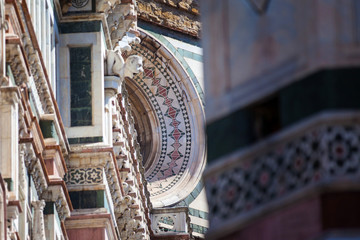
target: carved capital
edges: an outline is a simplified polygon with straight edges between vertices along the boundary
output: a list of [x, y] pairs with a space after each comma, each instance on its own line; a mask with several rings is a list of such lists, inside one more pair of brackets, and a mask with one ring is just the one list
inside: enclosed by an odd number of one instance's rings
[[20, 99], [19, 98], [18, 88], [16, 87], [4, 87], [0, 88], [0, 104], [11, 104], [13, 105], [19, 103]]
[[34, 208], [33, 235], [33, 237], [34, 239], [45, 240], [45, 232], [44, 221], [43, 212], [45, 205], [45, 201], [43, 200], [37, 200], [39, 201], [34, 201], [31, 203]]
[[9, 82], [9, 78], [3, 75], [1, 76], [0, 77], [0, 86], [9, 86], [10, 80]]
[[34, 208], [35, 211], [40, 211], [41, 213], [44, 209], [45, 205], [46, 205], [44, 200], [39, 200], [37, 201], [33, 201], [31, 204]]

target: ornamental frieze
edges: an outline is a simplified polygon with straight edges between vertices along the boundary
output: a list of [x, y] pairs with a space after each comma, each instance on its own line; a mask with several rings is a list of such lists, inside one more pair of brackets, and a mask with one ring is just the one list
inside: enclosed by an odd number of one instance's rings
[[69, 170], [65, 177], [65, 181], [66, 181], [68, 185], [71, 184], [77, 185], [78, 184], [99, 184], [103, 183], [103, 169], [101, 168], [76, 168], [72, 169], [69, 169]]

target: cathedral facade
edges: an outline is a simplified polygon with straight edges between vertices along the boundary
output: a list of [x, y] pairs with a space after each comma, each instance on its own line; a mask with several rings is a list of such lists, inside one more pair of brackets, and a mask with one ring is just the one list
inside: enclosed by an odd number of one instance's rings
[[198, 1], [196, 1], [75, 0], [1, 0], [0, 5], [0, 49], [1, 53], [0, 76], [0, 239], [184, 239], [203, 238], [208, 226], [208, 211], [204, 189], [201, 179], [206, 160], [202, 52], [199, 42], [200, 30]]

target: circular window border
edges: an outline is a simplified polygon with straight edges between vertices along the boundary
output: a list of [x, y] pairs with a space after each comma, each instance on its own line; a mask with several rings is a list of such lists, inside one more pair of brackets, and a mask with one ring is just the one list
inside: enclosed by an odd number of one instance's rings
[[[205, 155], [206, 149], [204, 128], [205, 126], [205, 116], [202, 101], [192, 79], [180, 62], [166, 46], [149, 33], [140, 29], [140, 37], [142, 40], [139, 47], [133, 46], [134, 51], [132, 54], [144, 55], [139, 50], [147, 51], [153, 55], [154, 60], [144, 59], [144, 67], [148, 61], [153, 65], [158, 64], [164, 66], [173, 79], [172, 80], [181, 86], [182, 94], [186, 94], [186, 100], [184, 103], [188, 117], [191, 130], [190, 138], [191, 140], [191, 147], [188, 160], [184, 170], [175, 178], [176, 182], [169, 184], [172, 185], [162, 192], [158, 192], [150, 197], [154, 207], [161, 207], [173, 205], [186, 198], [193, 190], [201, 179], [205, 166]], [[152, 116], [152, 127], [159, 128], [159, 118], [149, 97], [137, 81], [136, 78], [129, 83], [134, 91], [142, 92], [138, 95], [141, 101], [149, 111], [155, 113], [156, 117]], [[161, 150], [161, 136], [154, 131], [152, 136], [158, 144], [154, 144], [151, 151], [156, 153], [153, 160], [147, 160], [145, 164], [145, 175], [150, 183], [152, 179], [148, 177], [158, 168], [159, 158], [159, 153]]]

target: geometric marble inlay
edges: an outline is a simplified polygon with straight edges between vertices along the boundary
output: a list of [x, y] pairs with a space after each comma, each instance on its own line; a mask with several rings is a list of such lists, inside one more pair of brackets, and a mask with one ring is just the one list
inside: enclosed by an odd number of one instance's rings
[[69, 169], [68, 173], [65, 176], [65, 181], [68, 185], [71, 184], [90, 184], [103, 183], [103, 169], [101, 168], [75, 168], [73, 169]]
[[158, 206], [156, 202], [159, 200], [173, 198], [172, 204], [184, 199], [192, 190], [196, 185], [200, 179], [205, 163], [205, 148], [203, 142], [205, 138], [203, 130], [203, 106], [191, 79], [176, 58], [170, 59], [160, 56], [165, 53], [158, 53], [159, 55], [155, 58], [153, 52], [143, 44], [132, 46], [134, 54], [142, 56], [144, 63], [144, 72], [136, 76], [132, 81], [145, 97], [147, 104], [153, 111], [157, 119], [156, 123], [152, 123], [152, 129], [158, 131], [159, 144], [157, 151], [156, 159], [151, 160], [151, 166], [148, 167], [145, 173], [151, 198], [154, 202], [154, 206]]

